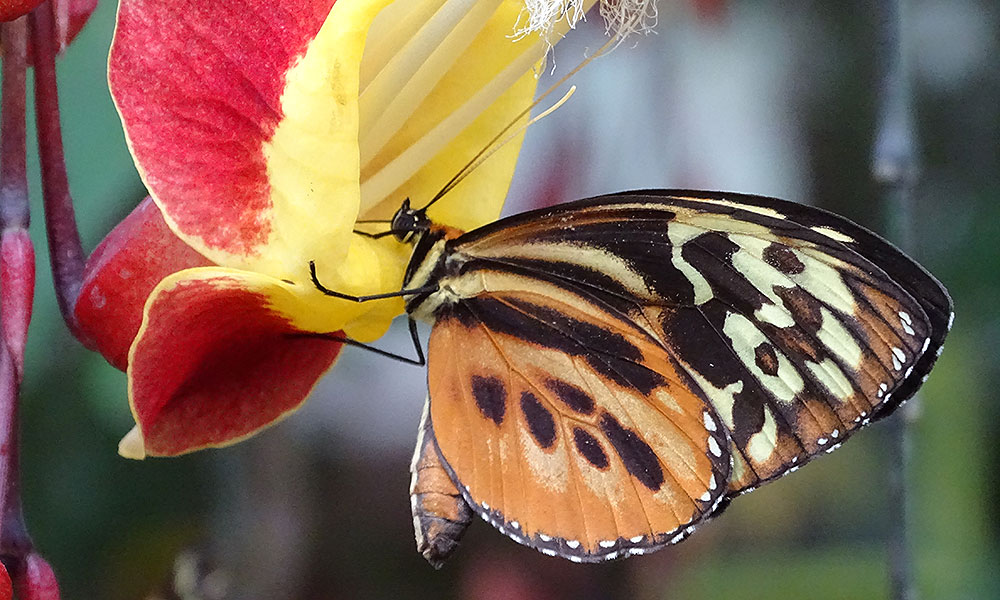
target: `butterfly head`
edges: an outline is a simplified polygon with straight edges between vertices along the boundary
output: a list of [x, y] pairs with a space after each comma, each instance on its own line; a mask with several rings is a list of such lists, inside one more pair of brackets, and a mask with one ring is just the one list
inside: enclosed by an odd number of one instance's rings
[[430, 229], [431, 223], [425, 212], [425, 208], [417, 209], [412, 209], [408, 198], [403, 201], [401, 206], [395, 214], [392, 220], [390, 229], [396, 239], [402, 242], [413, 242], [415, 236]]

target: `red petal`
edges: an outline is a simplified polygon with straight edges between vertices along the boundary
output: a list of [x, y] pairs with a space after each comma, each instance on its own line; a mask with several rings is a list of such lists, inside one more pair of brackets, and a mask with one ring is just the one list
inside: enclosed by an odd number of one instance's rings
[[181, 241], [167, 226], [157, 206], [148, 197], [101, 242], [89, 258], [85, 269], [83, 282], [74, 309], [80, 328], [89, 338], [81, 341], [90, 348], [101, 352], [111, 364], [125, 371], [129, 348], [142, 322], [143, 308], [149, 295], [157, 284], [168, 275], [188, 268], [212, 265], [209, 261]]
[[129, 369], [131, 402], [147, 455], [173, 455], [236, 442], [285, 416], [302, 404], [320, 376], [332, 365], [342, 345], [322, 339], [301, 336], [288, 317], [272, 308], [275, 295], [289, 293], [278, 281], [251, 273], [214, 269], [198, 269], [163, 284], [151, 299], [143, 327], [133, 347]]
[[281, 100], [286, 73], [304, 53], [333, 6], [333, 0], [248, 0], [233, 3], [204, 0], [122, 0], [119, 7], [117, 27], [109, 61], [109, 81], [136, 161], [151, 192], [181, 232], [204, 241], [207, 248], [218, 248], [234, 254], [253, 255], [268, 238], [270, 201], [264, 145], [281, 119]]

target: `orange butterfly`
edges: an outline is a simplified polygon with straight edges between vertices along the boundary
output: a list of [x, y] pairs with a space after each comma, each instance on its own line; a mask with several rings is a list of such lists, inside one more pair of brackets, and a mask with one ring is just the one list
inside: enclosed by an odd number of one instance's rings
[[951, 301], [942, 284], [888, 242], [852, 222], [822, 210], [770, 198], [711, 192], [650, 190], [607, 195], [516, 215], [467, 233], [432, 224], [424, 211], [403, 203], [387, 233], [415, 246], [400, 292], [360, 298], [345, 296], [312, 282], [326, 294], [360, 300], [403, 295], [419, 357], [414, 318], [433, 322], [427, 355], [429, 394], [413, 464], [411, 494], [419, 550], [437, 567], [453, 550], [475, 513], [515, 541], [578, 562], [593, 562], [649, 552], [684, 539], [700, 523], [718, 514], [733, 497], [792, 471], [819, 454], [832, 451], [859, 428], [885, 416], [916, 392], [938, 357], [953, 315]]

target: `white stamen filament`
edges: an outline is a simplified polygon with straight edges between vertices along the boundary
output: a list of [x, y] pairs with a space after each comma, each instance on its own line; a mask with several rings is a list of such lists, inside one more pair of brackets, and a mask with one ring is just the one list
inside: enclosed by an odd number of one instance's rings
[[361, 150], [361, 165], [367, 164], [405, 123], [473, 41], [494, 13], [500, 0], [448, 0], [388, 62], [361, 94], [360, 127], [365, 137]]
[[[455, 111], [447, 116], [396, 156], [385, 155], [386, 148], [469, 47], [494, 15], [503, 0], [408, 0], [390, 5], [377, 17], [370, 31], [360, 71], [359, 144], [361, 163], [361, 215], [371, 211], [427, 164], [429, 158], [437, 155], [543, 57], [549, 46], [544, 37], [520, 42], [524, 47], [519, 56]], [[531, 16], [529, 22], [538, 25], [548, 16], [548, 26], [534, 30], [560, 35], [571, 27], [596, 0], [525, 0], [526, 10]], [[603, 0], [620, 14], [628, 7], [640, 6], [648, 14], [650, 0]], [[639, 19], [634, 12], [629, 14], [627, 25], [634, 28]], [[522, 37], [531, 31], [523, 30], [517, 33]]]
[[[376, 172], [361, 180], [361, 212], [365, 213], [404, 183], [425, 165], [429, 156], [435, 156], [450, 142], [503, 94], [543, 56], [545, 48], [542, 44], [535, 44], [513, 61], [458, 109], [449, 115], [430, 131], [410, 146], [398, 156]], [[363, 149], [365, 141], [363, 137], [361, 144]]]
[[373, 22], [367, 37], [363, 59], [360, 70], [360, 92], [363, 94], [368, 86], [387, 64], [399, 51], [401, 41], [409, 40], [426, 24], [440, 7], [440, 0], [412, 0], [408, 2], [395, 2], [383, 9]]

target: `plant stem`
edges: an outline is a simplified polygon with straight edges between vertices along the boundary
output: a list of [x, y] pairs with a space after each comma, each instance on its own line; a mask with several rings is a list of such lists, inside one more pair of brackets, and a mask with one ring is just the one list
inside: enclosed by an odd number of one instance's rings
[[0, 228], [4, 229], [17, 227], [27, 228], [29, 220], [28, 193], [26, 170], [26, 46], [27, 42], [26, 19], [22, 18], [2, 25], [3, 52], [2, 111], [0, 115]]
[[73, 313], [73, 306], [81, 284], [85, 258], [76, 224], [75, 213], [69, 188], [61, 134], [58, 94], [55, 65], [56, 45], [51, 1], [37, 7], [30, 15], [31, 36], [35, 73], [35, 102], [46, 226], [53, 275], [59, 308], [70, 330], [79, 338], [79, 328]]
[[[913, 101], [902, 45], [903, 0], [881, 0], [879, 19], [880, 55], [879, 112], [872, 164], [873, 178], [883, 186], [887, 219], [887, 234], [904, 250], [911, 253], [916, 250], [913, 223], [914, 193], [918, 176], [918, 159]], [[915, 396], [888, 424], [890, 443], [888, 490], [891, 512], [888, 544], [890, 579], [890, 597], [897, 600], [916, 600], [917, 594], [913, 579], [913, 558], [908, 523], [910, 515], [911, 453], [910, 422], [916, 419], [919, 399]]]

